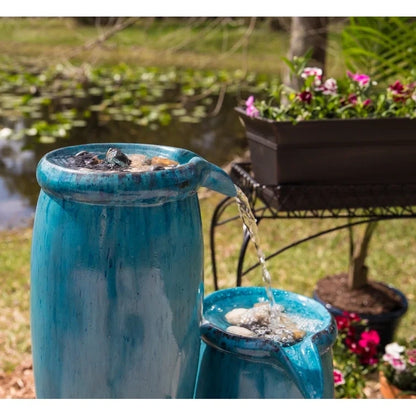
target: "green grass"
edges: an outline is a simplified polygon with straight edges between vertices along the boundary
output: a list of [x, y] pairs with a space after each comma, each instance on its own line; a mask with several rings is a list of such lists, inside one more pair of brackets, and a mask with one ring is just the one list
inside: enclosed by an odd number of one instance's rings
[[30, 340], [29, 307], [30, 281], [30, 255], [31, 233], [31, 229], [22, 229], [24, 230], [6, 231], [0, 232], [0, 371], [11, 371], [26, 358], [31, 353]]
[[[267, 21], [257, 20], [254, 30], [246, 42], [242, 40], [249, 27], [248, 19], [238, 19], [231, 22], [224, 19], [207, 21], [171, 18], [159, 20], [150, 18], [141, 18], [133, 25], [114, 35], [104, 43], [86, 51], [80, 48], [88, 42], [98, 38], [107, 28], [81, 25], [71, 18], [5, 18], [0, 18], [0, 55], [3, 60], [37, 60], [40, 64], [58, 62], [67, 59], [74, 63], [107, 64], [115, 64], [121, 62], [141, 66], [172, 66], [211, 69], [239, 69], [270, 74], [279, 74], [284, 66], [281, 59], [287, 54], [289, 41], [287, 33], [271, 31]], [[328, 54], [329, 67], [333, 69], [330, 74], [334, 76], [343, 66], [339, 51], [339, 25], [333, 25], [331, 32]]]

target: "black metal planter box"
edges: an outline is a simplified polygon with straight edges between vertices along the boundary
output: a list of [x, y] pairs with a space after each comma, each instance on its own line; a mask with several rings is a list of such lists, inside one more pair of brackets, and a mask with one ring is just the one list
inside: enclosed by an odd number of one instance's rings
[[297, 184], [318, 184], [322, 185], [347, 184], [403, 184], [416, 183], [416, 119], [377, 119], [317, 120], [305, 121], [294, 124], [290, 122], [279, 122], [247, 116], [242, 108], [235, 108], [245, 126], [251, 157], [252, 168], [256, 181], [266, 185]]

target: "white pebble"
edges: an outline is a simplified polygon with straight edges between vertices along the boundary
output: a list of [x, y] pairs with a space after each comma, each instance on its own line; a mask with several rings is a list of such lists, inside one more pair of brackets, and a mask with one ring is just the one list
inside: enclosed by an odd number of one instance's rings
[[235, 326], [229, 326], [226, 331], [229, 333], [236, 335], [238, 335], [248, 337], [256, 337], [256, 334], [248, 329], [243, 327]]
[[225, 314], [225, 318], [229, 323], [233, 325], [237, 325], [240, 324], [243, 316], [248, 310], [249, 309], [243, 308], [236, 308], [232, 310]]

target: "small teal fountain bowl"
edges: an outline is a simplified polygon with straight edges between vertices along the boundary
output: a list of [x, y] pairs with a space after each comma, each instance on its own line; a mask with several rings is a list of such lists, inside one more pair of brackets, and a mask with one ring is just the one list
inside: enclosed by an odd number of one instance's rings
[[230, 325], [223, 316], [234, 308], [251, 308], [255, 303], [267, 301], [265, 287], [238, 287], [216, 291], [205, 297], [204, 302], [203, 320], [200, 327], [202, 340], [198, 378], [195, 393], [196, 398], [334, 398], [332, 349], [337, 333], [336, 325], [332, 316], [322, 305], [312, 299], [292, 292], [276, 289], [272, 290], [276, 303], [283, 306], [286, 314], [307, 332], [302, 340], [292, 345], [286, 345], [270, 339], [246, 337], [229, 333], [225, 330]]

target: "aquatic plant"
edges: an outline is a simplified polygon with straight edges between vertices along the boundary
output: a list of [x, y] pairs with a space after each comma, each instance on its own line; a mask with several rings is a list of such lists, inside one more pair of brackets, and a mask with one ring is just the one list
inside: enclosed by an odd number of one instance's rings
[[222, 71], [145, 67], [134, 67], [123, 63], [113, 66], [92, 66], [85, 64], [78, 66], [60, 64], [45, 68], [30, 68], [22, 66], [0, 66], [0, 113], [3, 118], [0, 122], [0, 129], [5, 121], [23, 119], [25, 128], [14, 139], [26, 134], [33, 142], [52, 143], [60, 139], [69, 138], [72, 129], [104, 124], [108, 121], [125, 122], [155, 130], [159, 127], [169, 125], [174, 118], [184, 123], [199, 123], [203, 118], [219, 114], [225, 94], [235, 94], [241, 90], [256, 91], [257, 79], [254, 74], [247, 74], [240, 70], [232, 71]]

